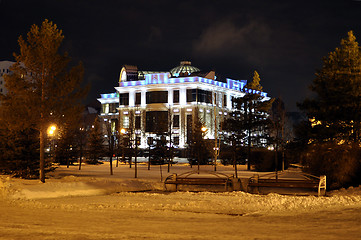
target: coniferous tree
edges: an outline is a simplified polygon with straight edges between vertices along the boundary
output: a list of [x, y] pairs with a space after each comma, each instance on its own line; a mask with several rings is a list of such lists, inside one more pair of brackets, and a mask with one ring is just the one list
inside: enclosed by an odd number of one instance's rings
[[46, 142], [46, 132], [51, 123], [59, 125], [81, 112], [81, 101], [86, 93], [86, 89], [80, 87], [83, 77], [83, 69], [82, 64], [69, 68], [70, 59], [67, 53], [60, 53], [59, 49], [64, 37], [61, 30], [58, 29], [56, 25], [46, 19], [41, 26], [33, 25], [27, 35], [26, 40], [20, 35], [19, 40], [20, 54], [14, 54], [16, 62], [10, 69], [13, 74], [5, 76], [5, 86], [8, 90], [8, 93], [0, 99], [2, 103], [1, 108], [2, 122], [6, 129], [20, 131], [28, 129], [34, 129], [39, 133], [40, 145], [40, 180], [45, 183], [45, 156], [44, 150]]
[[[271, 126], [270, 133], [270, 137], [271, 141], [273, 144], [275, 152], [275, 166], [276, 170], [281, 169], [283, 172], [284, 168], [284, 148], [286, 141], [285, 131], [286, 119], [286, 113], [284, 104], [281, 98], [278, 98], [273, 102], [269, 119], [270, 119]], [[281, 154], [281, 167], [279, 167], [278, 154], [279, 150]]]
[[199, 109], [195, 107], [194, 112], [195, 116], [193, 116], [193, 120], [191, 128], [191, 132], [189, 132], [188, 139], [187, 147], [188, 153], [188, 160], [192, 166], [196, 162], [198, 166], [198, 171], [199, 169], [199, 165], [201, 165], [208, 164], [211, 157], [209, 146], [209, 144], [207, 144], [207, 140], [204, 139], [207, 130], [205, 130], [205, 123], [199, 116]]
[[349, 31], [346, 38], [342, 39], [340, 46], [323, 58], [323, 63], [322, 68], [318, 70], [310, 88], [316, 95], [311, 99], [307, 99], [297, 105], [307, 114], [308, 121], [305, 121], [300, 124], [298, 130], [299, 142], [303, 148], [304, 155], [301, 158], [306, 170], [315, 175], [326, 175], [328, 185], [336, 187], [347, 187], [351, 185], [358, 185], [361, 181], [360, 175], [361, 171], [360, 153], [361, 129], [361, 54], [359, 45], [352, 31]]
[[38, 133], [34, 129], [16, 130], [10, 131], [7, 129], [0, 128], [0, 172], [6, 174], [10, 174], [17, 177], [29, 178], [38, 177], [39, 162], [37, 156], [39, 156], [39, 148]]
[[349, 31], [347, 37], [341, 40], [341, 46], [336, 48], [335, 51], [331, 52], [323, 60], [323, 65], [321, 69], [316, 72], [316, 76], [310, 88], [316, 95], [314, 99], [307, 99], [298, 105], [300, 109], [304, 111], [313, 122], [312, 133], [313, 131], [312, 141], [325, 142], [325, 141], [344, 142], [348, 143], [352, 142], [360, 144], [361, 136], [361, 55], [360, 48], [352, 31]]
[[103, 137], [100, 125], [99, 118], [95, 118], [92, 128], [90, 131], [89, 136], [87, 150], [88, 160], [87, 162], [91, 164], [95, 164], [99, 163], [98, 160], [101, 156], [102, 157], [105, 151], [104, 148], [104, 137]]
[[260, 146], [264, 145], [261, 141], [267, 138], [267, 128], [269, 123], [267, 113], [272, 105], [273, 99], [268, 100], [261, 94], [263, 89], [260, 83], [260, 79], [259, 75], [256, 70], [254, 73], [253, 80], [245, 86], [245, 94], [243, 97], [234, 99], [235, 110], [232, 115], [230, 119], [226, 120], [225, 126], [229, 129], [227, 130], [233, 132], [237, 135], [236, 143], [241, 139], [243, 134], [245, 134], [245, 137], [243, 137], [242, 141], [247, 147], [247, 156], [248, 160], [247, 164], [247, 168], [249, 171], [252, 162], [251, 155], [251, 150], [252, 146]]

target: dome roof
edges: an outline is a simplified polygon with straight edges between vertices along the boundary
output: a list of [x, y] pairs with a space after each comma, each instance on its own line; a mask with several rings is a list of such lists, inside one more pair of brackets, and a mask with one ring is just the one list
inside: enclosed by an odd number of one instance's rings
[[175, 77], [182, 76], [187, 76], [194, 72], [199, 72], [200, 70], [199, 68], [192, 66], [190, 61], [182, 61], [181, 63], [180, 61], [180, 66], [175, 67], [170, 70], [171, 75]]

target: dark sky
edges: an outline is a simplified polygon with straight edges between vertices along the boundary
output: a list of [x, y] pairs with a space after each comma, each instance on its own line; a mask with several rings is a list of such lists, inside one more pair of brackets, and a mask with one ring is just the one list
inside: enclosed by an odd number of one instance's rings
[[178, 1], [166, 0], [135, 0], [131, 1], [109, 0], [0, 0], [0, 10], [1, 33], [0, 44], [0, 60], [13, 60], [12, 52], [19, 52], [17, 40], [20, 35], [25, 35], [33, 24], [40, 25], [43, 20], [48, 19], [56, 23], [65, 35], [64, 47], [75, 61], [83, 61], [85, 68], [85, 81], [91, 83], [92, 87], [88, 100], [95, 99], [102, 93], [114, 92], [122, 64], [135, 64], [142, 70], [169, 70], [178, 65], [181, 60], [191, 60], [193, 65], [203, 70], [213, 70], [228, 78], [251, 80], [255, 69], [260, 75], [263, 89], [273, 97], [282, 96], [289, 111], [297, 110], [296, 103], [310, 95], [308, 88], [314, 77], [315, 70], [321, 67], [323, 57], [338, 46], [349, 30], [353, 30], [357, 39], [361, 38], [361, 1], [343, 0], [282, 1], [272, 0], [251, 0], [247, 1], [209, 0]]

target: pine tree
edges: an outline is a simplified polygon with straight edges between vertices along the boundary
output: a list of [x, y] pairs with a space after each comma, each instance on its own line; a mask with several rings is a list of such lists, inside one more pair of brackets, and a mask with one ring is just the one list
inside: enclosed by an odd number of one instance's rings
[[88, 142], [87, 150], [88, 154], [88, 163], [94, 164], [98, 164], [98, 159], [104, 155], [105, 153], [104, 145], [104, 141], [105, 141], [103, 137], [100, 125], [99, 118], [95, 118], [92, 128], [90, 131]]
[[321, 69], [316, 72], [316, 76], [310, 88], [317, 96], [312, 99], [307, 99], [298, 105], [300, 109], [307, 113], [308, 118], [314, 122], [312, 131], [317, 138], [312, 140], [323, 141], [345, 142], [351, 142], [360, 143], [361, 101], [361, 55], [359, 45], [351, 30], [347, 37], [341, 40], [341, 46], [335, 49], [335, 51], [329, 53], [327, 57], [323, 58], [323, 65]]
[[208, 164], [211, 156], [209, 148], [210, 144], [208, 144], [206, 139], [204, 139], [204, 138], [206, 134], [205, 126], [205, 122], [200, 118], [199, 113], [199, 109], [195, 107], [194, 112], [193, 120], [190, 133], [188, 136], [188, 144], [187, 148], [188, 152], [188, 160], [190, 164], [197, 163], [198, 167], [198, 171], [200, 165]]
[[252, 162], [251, 155], [251, 150], [252, 146], [262, 146], [261, 139], [267, 138], [265, 136], [268, 124], [267, 113], [271, 106], [273, 101], [273, 99], [266, 100], [264, 96], [261, 95], [263, 87], [260, 84], [260, 77], [257, 71], [254, 71], [253, 80], [245, 85], [245, 95], [242, 97], [234, 99], [235, 110], [230, 118], [226, 120], [225, 125], [228, 129], [228, 131], [235, 133], [236, 136], [235, 143], [239, 144], [241, 138], [244, 138], [241, 140], [247, 147], [248, 151], [248, 157], [247, 167], [249, 171]]
[[51, 21], [45, 20], [41, 26], [33, 25], [27, 35], [26, 41], [21, 35], [19, 39], [20, 54], [14, 54], [16, 62], [10, 70], [13, 74], [5, 76], [5, 86], [9, 91], [1, 100], [2, 104], [1, 109], [4, 124], [6, 129], [19, 131], [27, 129], [33, 129], [39, 132], [40, 146], [40, 180], [45, 183], [45, 160], [44, 151], [46, 140], [46, 132], [50, 124], [56, 124], [60, 126], [62, 122], [66, 122], [81, 112], [81, 104], [80, 102], [85, 95], [87, 90], [80, 87], [83, 77], [83, 68], [81, 64], [71, 68], [68, 66], [71, 60], [67, 53], [60, 53], [59, 49], [64, 38], [62, 31], [57, 28]]

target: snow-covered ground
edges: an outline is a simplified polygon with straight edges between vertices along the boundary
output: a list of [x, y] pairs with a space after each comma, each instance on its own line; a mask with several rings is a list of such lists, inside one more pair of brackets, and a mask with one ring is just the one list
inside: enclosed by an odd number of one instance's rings
[[[77, 166], [60, 167], [54, 172], [49, 174], [45, 184], [35, 180], [15, 179], [0, 175], [0, 239], [281, 239], [361, 239], [361, 188], [352, 188], [329, 192], [327, 197], [283, 195], [273, 193], [266, 195], [258, 195], [241, 192], [223, 192], [219, 193], [207, 192], [162, 192], [163, 186], [161, 180], [173, 172], [181, 173], [191, 170], [189, 166], [180, 164], [172, 166], [168, 174], [166, 166], [152, 166], [149, 171], [146, 164], [139, 164], [138, 169], [138, 179], [134, 178], [134, 166], [130, 169], [128, 165], [114, 166], [114, 175], [109, 176], [109, 163], [96, 166], [86, 165], [79, 171]], [[245, 171], [245, 166], [240, 166], [239, 176], [246, 177], [252, 176], [254, 172]], [[218, 171], [230, 174], [234, 172], [231, 166], [218, 166]], [[212, 166], [201, 166], [201, 170], [211, 170]], [[193, 166], [194, 171], [198, 166]]]

